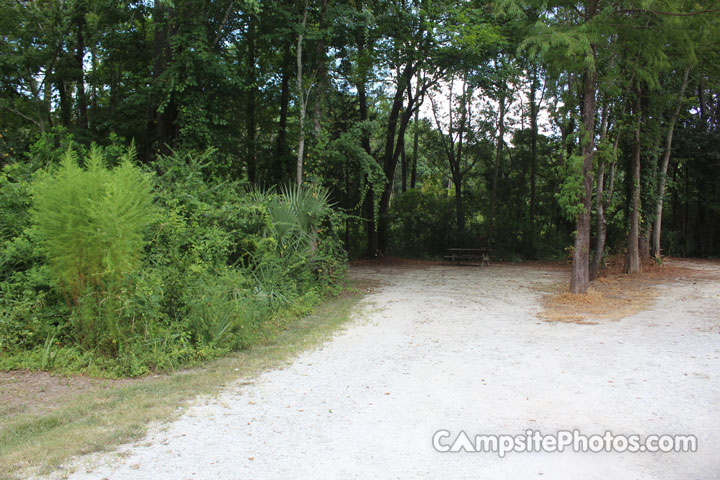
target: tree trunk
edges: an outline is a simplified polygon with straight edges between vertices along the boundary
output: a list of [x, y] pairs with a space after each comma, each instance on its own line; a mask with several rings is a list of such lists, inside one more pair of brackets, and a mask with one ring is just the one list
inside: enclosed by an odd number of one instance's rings
[[[367, 221], [366, 225], [367, 241], [367, 256], [374, 259], [377, 255], [377, 232], [374, 207], [375, 203], [374, 194], [369, 178], [366, 178], [368, 190], [365, 197], [365, 202], [363, 206], [364, 215]], [[359, 76], [356, 85], [358, 93], [359, 113], [360, 121], [365, 122], [368, 118], [368, 111], [366, 89], [366, 81], [364, 76]], [[361, 57], [365, 50], [365, 32], [359, 29], [356, 35], [356, 40], [358, 53]], [[369, 132], [363, 131], [361, 140], [361, 144], [365, 152], [370, 156], [371, 150]], [[358, 11], [362, 11], [362, 1], [358, 1], [356, 7]]]
[[407, 162], [404, 139], [398, 140], [402, 142], [400, 147], [401, 149], [400, 156], [401, 154], [401, 192], [404, 193], [407, 191]]
[[490, 205], [490, 220], [489, 233], [490, 241], [494, 243], [494, 221], [496, 197], [499, 168], [502, 157], [502, 153], [504, 142], [504, 122], [506, 103], [505, 93], [501, 92], [499, 100], [498, 125], [498, 130], [496, 150]]
[[[145, 134], [142, 147], [143, 163], [149, 163], [154, 156], [153, 147], [158, 138], [158, 120], [159, 114], [157, 110], [159, 101], [155, 92], [158, 87], [159, 78], [165, 68], [166, 56], [167, 33], [166, 8], [164, 2], [155, 2], [152, 13], [153, 43], [152, 86], [149, 90], [146, 106]], [[121, 77], [120, 66], [111, 70], [110, 90], [110, 112], [114, 113], [118, 101], [117, 86]]]
[[287, 162], [288, 158], [287, 135], [287, 129], [288, 109], [290, 97], [290, 63], [292, 60], [289, 42], [285, 47], [281, 77], [280, 113], [275, 152], [275, 182], [279, 184], [287, 180], [289, 172]]
[[300, 101], [299, 133], [298, 144], [298, 153], [296, 165], [296, 179], [298, 187], [302, 184], [304, 153], [305, 133], [304, 127], [307, 105], [307, 97], [303, 88], [302, 51], [304, 33], [307, 22], [308, 10], [308, 4], [306, 0], [303, 16], [300, 33], [298, 37], [296, 57], [297, 65], [297, 88]]
[[413, 145], [412, 162], [410, 184], [410, 188], [413, 189], [416, 187], [417, 173], [417, 167], [419, 136], [419, 108], [415, 110], [414, 119]]
[[[606, 221], [604, 211], [605, 202], [604, 197], [605, 165], [605, 155], [601, 155], [598, 161], [598, 170], [596, 178], [596, 222], [597, 227], [595, 248], [591, 262], [590, 273], [590, 280], [596, 279], [599, 274], [600, 266], [604, 252], [605, 239], [606, 233]], [[607, 137], [609, 115], [607, 101], [603, 103], [600, 133], [600, 145], [604, 145]]]
[[246, 164], [248, 177], [248, 181], [254, 185], [257, 181], [256, 124], [256, 72], [255, 68], [256, 62], [256, 53], [255, 38], [256, 20], [253, 14], [247, 14], [247, 55], [246, 60], [247, 76], [249, 83], [246, 95], [246, 109], [245, 113], [246, 129]]
[[703, 83], [703, 79], [700, 77], [698, 84], [698, 101], [700, 113], [700, 117], [703, 122], [703, 128], [706, 128], [705, 122], [706, 116], [706, 108], [704, 96], [705, 90]]
[[413, 105], [409, 102], [401, 116], [405, 93], [414, 74], [414, 67], [413, 63], [408, 63], [398, 78], [398, 84], [388, 119], [384, 152], [382, 159], [386, 182], [380, 201], [378, 224], [378, 249], [384, 253], [387, 251], [388, 221], [387, 217], [392, 189], [392, 184], [400, 151], [397, 144], [399, 138], [403, 137], [413, 111]]
[[596, 180], [596, 217], [597, 227], [595, 248], [593, 254], [590, 271], [590, 280], [595, 280], [598, 276], [600, 271], [600, 267], [604, 253], [604, 248], [606, 236], [606, 220], [604, 212], [604, 199], [603, 201], [604, 190], [605, 158], [600, 158]]
[[84, 72], [84, 59], [85, 53], [84, 30], [85, 21], [84, 16], [84, 12], [78, 12], [77, 21], [76, 50], [75, 61], [76, 59], [77, 77], [78, 127], [84, 129], [88, 128], [87, 102], [84, 84], [85, 79]]
[[642, 261], [643, 258], [650, 258], [650, 242], [649, 229], [641, 228], [641, 232], [639, 236], [639, 257]]
[[[455, 125], [453, 117], [453, 78], [450, 82], [448, 90], [448, 106], [449, 116], [447, 133], [445, 133], [434, 102], [431, 97], [432, 111], [448, 163], [450, 174], [448, 181], [448, 195], [451, 187], [455, 188], [456, 222], [458, 231], [462, 232], [465, 228], [465, 223], [462, 199], [462, 182], [467, 170], [463, 170], [463, 156], [464, 134], [468, 121], [469, 112], [467, 90], [467, 82], [463, 78], [463, 85], [460, 97], [462, 104], [459, 123]], [[454, 133], [457, 132], [457, 141]]]
[[[322, 119], [325, 99], [328, 89], [328, 78], [326, 63], [326, 47], [323, 35], [320, 35], [316, 41], [315, 56], [315, 73], [316, 85], [314, 99], [314, 133], [318, 137], [322, 129]], [[327, 14], [328, 0], [320, 0], [320, 10], [319, 27], [321, 31], [328, 29]]]
[[43, 84], [44, 93], [43, 94], [43, 109], [45, 113], [46, 117], [47, 124], [52, 128], [54, 123], [52, 117], [52, 88], [51, 73], [52, 69], [49, 65], [46, 68], [46, 73]]
[[536, 194], [536, 177], [538, 158], [537, 160], [538, 114], [539, 107], [536, 103], [537, 79], [537, 66], [535, 65], [533, 69], [529, 95], [530, 111], [531, 137], [530, 151], [531, 155], [530, 176], [530, 204], [529, 208], [530, 232], [530, 254], [535, 257], [536, 224], [535, 220], [537, 203]]
[[674, 129], [683, 101], [688, 81], [689, 71], [689, 67], [686, 67], [684, 72], [683, 81], [676, 106], [671, 117], [665, 141], [663, 157], [659, 173], [658, 182], [658, 188], [655, 212], [655, 220], [653, 228], [653, 255], [658, 259], [661, 254], [661, 230], [664, 199], [668, 165], [671, 154], [672, 142]]
[[[370, 183], [369, 177], [366, 181], [368, 182], [364, 207], [364, 215], [367, 220], [367, 254], [368, 258], [375, 258], [378, 252], [377, 233], [377, 226], [375, 220], [375, 201], [373, 187]], [[368, 114], [366, 88], [364, 82], [357, 85], [358, 91], [360, 121], [367, 121]], [[361, 144], [366, 153], [370, 155], [371, 151], [369, 134], [364, 132], [361, 140]]]
[[[605, 248], [606, 240], [607, 224], [605, 211], [612, 199], [614, 187], [615, 167], [615, 163], [611, 163], [609, 173], [604, 175], [605, 161], [601, 160], [602, 164], [598, 176], [598, 182], [597, 198], [602, 199], [596, 204], [597, 216], [597, 232], [595, 248], [592, 261], [590, 276], [591, 280], [595, 279], [599, 276], [600, 268]], [[613, 147], [613, 159], [617, 150], [619, 138], [619, 133], [615, 139]], [[606, 194], [604, 188], [605, 177], [609, 179], [609, 184], [607, 190]]]
[[57, 85], [59, 96], [60, 113], [61, 123], [64, 127], [71, 127], [71, 103], [72, 102], [71, 95], [68, 91], [68, 83], [62, 76], [58, 81]]
[[[97, 130], [96, 117], [98, 104], [97, 87], [97, 81], [92, 83], [91, 90], [91, 98], [89, 118], [89, 125], [93, 130]], [[99, 68], [98, 65], [96, 46], [91, 49], [91, 63], [93, 72], [97, 72]]]
[[465, 228], [465, 222], [463, 205], [462, 198], [462, 179], [461, 178], [454, 180], [455, 194], [456, 218], [459, 233], [460, 232], [464, 232]]
[[639, 253], [639, 214], [640, 198], [641, 148], [640, 144], [641, 122], [640, 114], [641, 104], [641, 93], [638, 89], [634, 115], [637, 117], [634, 135], [634, 141], [631, 166], [631, 179], [632, 185], [630, 203], [630, 229], [627, 242], [627, 251], [625, 265], [625, 272], [629, 274], [635, 274], [640, 273], [641, 269]]
[[[157, 111], [157, 106], [155, 106], [157, 118], [157, 124], [156, 137], [160, 153], [164, 155], [169, 154], [176, 137], [176, 122], [178, 114], [177, 104], [172, 95], [164, 109], [160, 112]], [[155, 58], [161, 66], [161, 68], [158, 74], [158, 80], [162, 73], [173, 60], [173, 52], [171, 46], [171, 40], [177, 34], [178, 28], [175, 11], [173, 7], [169, 7], [164, 19], [166, 27], [161, 33], [160, 46], [162, 50], [160, 58]], [[160, 84], [159, 92], [168, 87], [167, 85]]]
[[[589, 285], [589, 263], [591, 204], [592, 198], [594, 143], [596, 103], [596, 87], [597, 75], [596, 70], [586, 71], [583, 77], [583, 104], [582, 113], [584, 137], [582, 143], [583, 165], [582, 171], [583, 179], [583, 188], [581, 196], [582, 210], [576, 217], [576, 234], [573, 251], [570, 289], [571, 293], [585, 293]], [[592, 48], [594, 57], [595, 51], [594, 44]]]

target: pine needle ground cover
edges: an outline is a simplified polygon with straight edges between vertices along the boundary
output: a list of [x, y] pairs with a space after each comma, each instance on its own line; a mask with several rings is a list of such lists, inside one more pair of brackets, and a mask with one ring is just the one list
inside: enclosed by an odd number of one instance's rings
[[568, 290], [568, 283], [564, 282], [553, 286], [542, 300], [543, 310], [539, 317], [551, 322], [565, 322], [591, 325], [603, 321], [615, 321], [633, 315], [649, 308], [657, 299], [659, 295], [658, 285], [670, 280], [688, 277], [692, 278], [701, 275], [695, 270], [674, 265], [672, 259], [668, 259], [661, 265], [648, 260], [643, 266], [643, 273], [635, 275], [623, 274], [622, 257], [611, 257], [607, 270], [603, 270], [603, 275], [594, 282], [585, 294], [571, 294]]

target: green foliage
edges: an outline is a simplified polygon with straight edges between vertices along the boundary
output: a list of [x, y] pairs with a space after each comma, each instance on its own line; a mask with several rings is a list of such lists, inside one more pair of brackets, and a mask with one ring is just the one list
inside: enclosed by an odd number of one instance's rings
[[86, 348], [98, 348], [105, 353], [117, 355], [125, 334], [120, 301], [123, 291], [129, 287], [127, 279], [139, 269], [139, 257], [145, 242], [143, 233], [155, 214], [152, 202], [151, 184], [147, 175], [133, 165], [134, 152], [130, 149], [120, 161], [120, 165], [111, 171], [106, 167], [103, 151], [93, 144], [85, 160], [86, 168], [81, 168], [73, 151], [67, 150], [57, 170], [40, 175], [33, 185], [33, 217], [39, 242], [47, 257], [55, 288], [61, 292], [73, 310], [72, 321], [76, 338]]
[[85, 160], [86, 169], [79, 168], [75, 153], [71, 150], [67, 151], [57, 171], [41, 176], [34, 185], [33, 202], [33, 219], [37, 227], [41, 243], [45, 250], [59, 289], [70, 298], [74, 306], [78, 306], [80, 297], [90, 289], [105, 294], [115, 289], [125, 276], [136, 270], [144, 242], [143, 233], [155, 214], [152, 204], [151, 186], [148, 177], [132, 164], [134, 154], [129, 150], [116, 169], [110, 170], [106, 167], [103, 153], [99, 147], [93, 146]]
[[31, 199], [30, 185], [27, 181], [27, 176], [20, 165], [16, 164], [12, 164], [4, 169], [0, 170], [0, 205], [2, 205], [2, 214], [0, 217], [0, 241], [10, 239], [18, 235], [29, 222], [29, 207]]
[[392, 229], [390, 244], [394, 255], [413, 257], [437, 256], [444, 255], [445, 249], [456, 245], [450, 245], [454, 239], [452, 232], [456, 230], [455, 223], [454, 199], [448, 196], [445, 191], [437, 192], [432, 191], [424, 192], [418, 189], [412, 189], [395, 198], [390, 212]]
[[[508, 0], [487, 4], [449, 0], [429, 2], [300, 2], [248, 0], [229, 6], [221, 2], [0, 2], [0, 150], [0, 348], [3, 365], [124, 375], [176, 368], [261, 341], [281, 328], [283, 315], [304, 310], [333, 287], [344, 269], [346, 252], [440, 257], [448, 247], [484, 245], [489, 238], [495, 258], [564, 258], [580, 207], [583, 142], [601, 138], [594, 157], [614, 166], [614, 193], [605, 188], [608, 247], [617, 250], [626, 244], [633, 125], [641, 124], [642, 151], [641, 196], [642, 229], [646, 233], [654, 219], [658, 164], [681, 73], [690, 67], [689, 100], [682, 104], [669, 167], [662, 235], [665, 253], [717, 255], [720, 219], [718, 172], [718, 18], [706, 2], [630, 2], [620, 6], [589, 3], [529, 4]], [[301, 105], [296, 96], [297, 40], [304, 33], [300, 65], [311, 87], [305, 141], [305, 181], [318, 187], [280, 188], [294, 172]], [[429, 97], [446, 89], [460, 71], [467, 82], [467, 106], [447, 112], [447, 134], [428, 122]], [[583, 84], [597, 74], [595, 131], [582, 132]], [[453, 193], [447, 182], [462, 171], [462, 217], [456, 219]], [[143, 174], [125, 151], [126, 139], [136, 139], [141, 166], [157, 175]], [[88, 160], [83, 167], [73, 164], [70, 151]], [[448, 160], [463, 157], [463, 165], [448, 168]], [[30, 213], [33, 195], [42, 212]], [[505, 119], [497, 112], [502, 97]]]
[[[39, 172], [31, 187], [27, 180], [6, 191], [10, 201], [1, 208], [18, 212], [8, 232], [17, 233], [1, 245], [0, 351], [5, 352], [0, 368], [51, 369], [114, 376], [140, 375], [153, 371], [174, 369], [264, 341], [281, 331], [285, 317], [304, 313], [335, 285], [344, 270], [344, 253], [335, 233], [340, 221], [330, 206], [327, 189], [287, 187], [280, 192], [248, 192], [245, 185], [216, 177], [213, 168], [216, 151], [175, 153], [155, 163], [161, 173], [154, 178], [132, 165], [133, 155], [127, 152], [113, 170], [104, 166], [107, 151], [93, 145], [82, 169], [72, 151], [66, 152], [58, 166]], [[34, 208], [29, 215], [29, 193], [32, 189]]]
[[568, 220], [573, 220], [582, 212], [584, 207], [581, 201], [584, 180], [582, 168], [583, 164], [583, 157], [580, 155], [571, 155], [565, 166], [561, 167], [565, 170], [561, 176], [564, 179], [560, 186], [560, 190], [556, 195], [557, 201], [563, 213]]

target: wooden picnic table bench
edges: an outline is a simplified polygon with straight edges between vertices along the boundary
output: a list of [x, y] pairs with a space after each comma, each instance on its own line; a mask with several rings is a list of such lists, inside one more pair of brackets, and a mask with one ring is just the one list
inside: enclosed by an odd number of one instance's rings
[[449, 254], [444, 257], [450, 259], [453, 264], [459, 264], [463, 261], [474, 261], [481, 260], [481, 265], [486, 264], [489, 266], [490, 255], [491, 249], [487, 248], [449, 248], [448, 250]]

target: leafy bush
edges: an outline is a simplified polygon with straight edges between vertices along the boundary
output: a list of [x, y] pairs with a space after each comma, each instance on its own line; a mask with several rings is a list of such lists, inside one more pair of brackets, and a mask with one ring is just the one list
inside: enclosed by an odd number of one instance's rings
[[85, 161], [86, 169], [79, 168], [76, 154], [68, 149], [57, 171], [39, 176], [33, 187], [33, 218], [41, 245], [46, 253], [56, 288], [64, 295], [69, 306], [73, 308], [74, 333], [84, 347], [98, 347], [106, 353], [116, 354], [124, 336], [124, 326], [120, 324], [120, 297], [128, 286], [127, 277], [139, 268], [139, 259], [144, 243], [143, 232], [155, 214], [149, 177], [133, 165], [133, 151], [129, 150], [121, 160], [120, 165], [112, 170], [107, 169], [101, 148], [92, 146]]
[[[9, 202], [0, 209], [16, 212], [0, 249], [0, 333], [1, 369], [18, 368], [47, 369], [115, 376], [141, 375], [151, 371], [172, 370], [270, 339], [282, 329], [286, 318], [307, 312], [325, 293], [333, 290], [344, 270], [345, 254], [336, 233], [342, 221], [329, 205], [327, 192], [321, 189], [288, 187], [279, 191], [249, 191], [247, 187], [213, 171], [215, 151], [176, 153], [156, 161], [157, 176], [150, 176], [133, 165], [132, 153], [124, 153], [120, 159], [113, 158], [118, 149], [90, 148], [82, 169], [71, 150], [48, 171], [38, 172], [36, 181], [14, 181]], [[30, 191], [34, 199], [34, 208], [29, 215]], [[43, 155], [52, 150], [42, 146]], [[117, 164], [112, 170], [104, 164]]]

